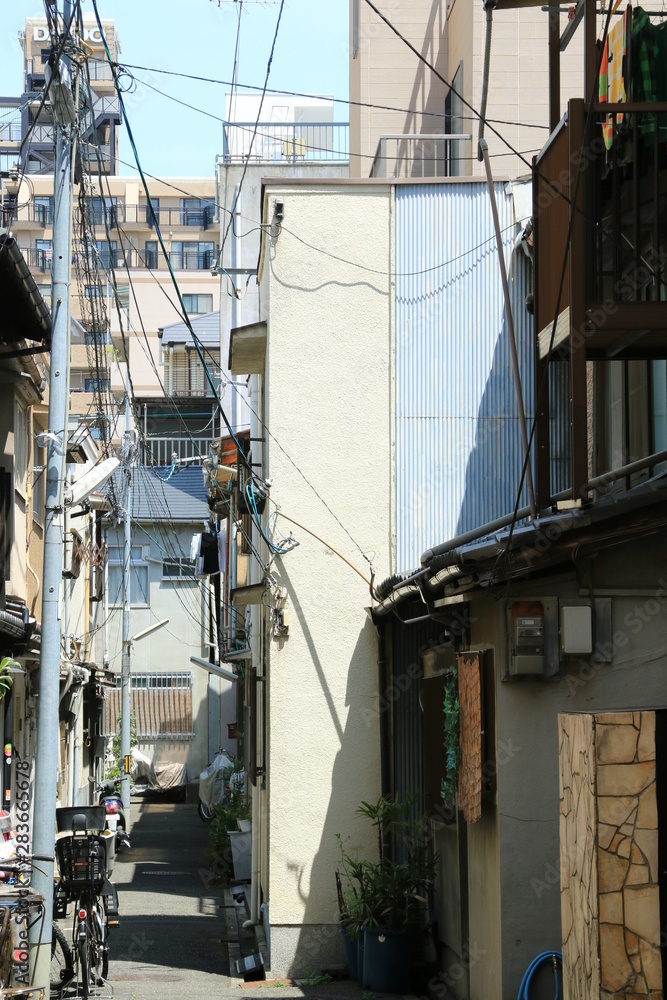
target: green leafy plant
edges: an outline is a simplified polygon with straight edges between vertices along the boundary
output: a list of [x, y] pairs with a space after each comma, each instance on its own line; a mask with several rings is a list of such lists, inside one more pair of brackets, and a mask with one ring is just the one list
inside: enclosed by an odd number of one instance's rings
[[444, 724], [445, 775], [442, 780], [441, 787], [441, 796], [444, 804], [447, 809], [455, 810], [457, 805], [460, 756], [459, 707], [457, 676], [455, 672], [446, 679], [443, 704]]
[[238, 783], [233, 780], [234, 775], [240, 773], [243, 769], [243, 760], [237, 759], [234, 763], [233, 768], [227, 769], [224, 777], [226, 782], [229, 778], [229, 792], [226, 803], [215, 806], [215, 815], [209, 826], [209, 836], [208, 855], [214, 866], [216, 873], [224, 879], [231, 878], [233, 868], [229, 832], [236, 831], [238, 827], [237, 820], [251, 819], [251, 807], [244, 790]]
[[438, 860], [432, 849], [428, 820], [424, 817], [412, 818], [416, 803], [398, 801], [382, 796], [375, 804], [363, 802], [356, 811], [369, 820], [376, 830], [378, 841], [378, 861], [359, 859], [348, 852], [339, 833], [337, 837], [341, 858], [340, 867], [336, 874], [341, 924], [352, 938], [359, 937], [363, 928], [373, 926], [402, 931], [420, 929], [424, 924], [428, 892], [434, 881]]
[[20, 664], [10, 656], [5, 656], [0, 662], [0, 701], [9, 692], [13, 684], [13, 678], [11, 674], [12, 667], [20, 667]]
[[[106, 775], [108, 779], [113, 779], [121, 777], [120, 761], [121, 759], [121, 716], [119, 712], [116, 718], [116, 733], [113, 738], [112, 743], [112, 750], [114, 763]], [[130, 713], [130, 750], [138, 745], [137, 726], [136, 717], [134, 713]]]

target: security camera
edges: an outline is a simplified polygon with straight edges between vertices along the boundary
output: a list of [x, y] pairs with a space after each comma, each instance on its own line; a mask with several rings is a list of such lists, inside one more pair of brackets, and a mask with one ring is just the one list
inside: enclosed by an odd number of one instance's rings
[[83, 503], [94, 491], [108, 480], [120, 464], [119, 459], [112, 457], [105, 460], [94, 467], [73, 483], [66, 487], [64, 497], [64, 506], [69, 507]]

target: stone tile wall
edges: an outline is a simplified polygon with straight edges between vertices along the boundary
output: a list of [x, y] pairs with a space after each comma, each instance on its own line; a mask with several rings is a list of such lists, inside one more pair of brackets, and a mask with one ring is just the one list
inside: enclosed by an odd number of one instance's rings
[[567, 1000], [638, 1000], [645, 997], [662, 1000], [658, 874], [658, 846], [655, 751], [655, 712], [559, 716], [559, 739], [561, 786], [561, 871], [564, 989]]

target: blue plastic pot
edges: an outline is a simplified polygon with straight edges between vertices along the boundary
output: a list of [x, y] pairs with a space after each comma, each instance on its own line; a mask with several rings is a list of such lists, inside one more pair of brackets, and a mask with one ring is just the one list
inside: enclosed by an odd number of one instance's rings
[[351, 979], [359, 981], [362, 967], [362, 962], [359, 961], [359, 953], [361, 941], [361, 937], [351, 938], [347, 928], [341, 928], [340, 932], [342, 936], [349, 973]]
[[409, 991], [411, 980], [411, 968], [418, 936], [413, 932], [409, 932], [367, 927], [364, 931], [363, 940], [363, 965], [362, 986], [378, 992], [397, 993], [405, 993]]

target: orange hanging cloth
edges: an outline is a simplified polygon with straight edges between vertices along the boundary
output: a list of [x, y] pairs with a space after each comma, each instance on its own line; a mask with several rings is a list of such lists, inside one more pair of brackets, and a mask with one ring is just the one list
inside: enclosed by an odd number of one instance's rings
[[[599, 88], [601, 104], [607, 102], [614, 104], [627, 103], [629, 87], [628, 69], [629, 65], [629, 45], [631, 33], [631, 22], [632, 8], [628, 5], [621, 20], [617, 22], [609, 33], [602, 57]], [[608, 151], [612, 146], [614, 131], [614, 123], [618, 127], [623, 120], [624, 114], [609, 114], [602, 126], [603, 136]], [[603, 97], [603, 81], [605, 93]]]

